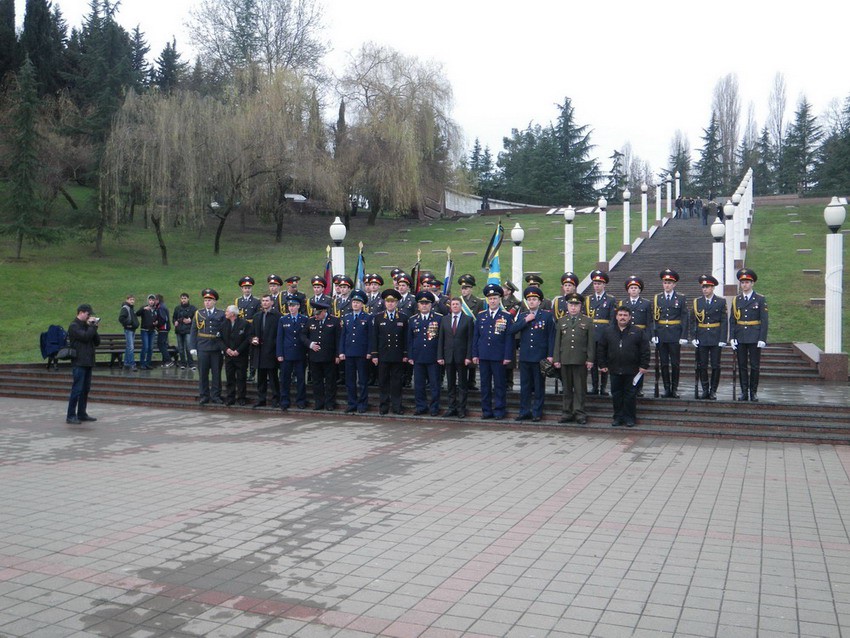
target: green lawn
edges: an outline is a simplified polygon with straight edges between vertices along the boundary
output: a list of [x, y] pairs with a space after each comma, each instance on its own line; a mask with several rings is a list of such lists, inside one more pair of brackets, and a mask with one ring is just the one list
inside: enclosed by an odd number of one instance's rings
[[[159, 251], [153, 230], [142, 228], [141, 220], [104, 239], [105, 257], [93, 257], [91, 244], [72, 241], [49, 247], [25, 247], [23, 260], [15, 262], [12, 242], [6, 237], [0, 243], [5, 284], [0, 293], [0, 362], [41, 361], [37, 337], [53, 322], [67, 327], [79, 302], [89, 302], [103, 319], [103, 332], [119, 332], [117, 314], [126, 293], [137, 295], [137, 307], [149, 293], [162, 293], [171, 309], [180, 292], [188, 291], [197, 305], [200, 289], [212, 285], [228, 302], [238, 294], [237, 280], [247, 273], [258, 279], [258, 291], [265, 289], [265, 276], [273, 272], [285, 277], [296, 273], [306, 279], [324, 269], [330, 216], [292, 217], [281, 245], [274, 242], [273, 235], [251, 219], [247, 230], [240, 232], [238, 219], [230, 219], [223, 235], [221, 255], [212, 256], [214, 226], [198, 230], [168, 229], [167, 238], [169, 266], [160, 265]], [[748, 264], [760, 273], [757, 289], [769, 297], [771, 308], [771, 341], [801, 340], [823, 345], [823, 309], [809, 307], [809, 297], [823, 297], [823, 276], [802, 275], [803, 268], [824, 268], [824, 227], [821, 207], [758, 209]], [[347, 270], [354, 272], [358, 242], [363, 241], [368, 270], [387, 275], [390, 267], [411, 268], [420, 249], [422, 265], [442, 278], [445, 267], [445, 248], [451, 247], [457, 274], [472, 272], [481, 282], [487, 277], [480, 269], [483, 250], [499, 217], [487, 217], [425, 224], [395, 219], [379, 219], [375, 227], [366, 226], [366, 216], [357, 216], [345, 240]], [[557, 294], [563, 266], [563, 220], [536, 214], [501, 218], [507, 235], [501, 254], [503, 279], [511, 276], [510, 230], [518, 220], [525, 230], [525, 270], [541, 271], [547, 295]], [[597, 216], [579, 216], [575, 223], [575, 269], [582, 278], [597, 263]], [[622, 211], [613, 208], [608, 215], [610, 257], [622, 243]], [[632, 206], [631, 235], [637, 237], [640, 231], [640, 206]], [[844, 312], [844, 345], [850, 338], [847, 289]], [[800, 224], [791, 224], [787, 212], [797, 212]], [[797, 248], [812, 248], [812, 254], [798, 255]], [[650, 224], [654, 217], [654, 206], [650, 205]], [[850, 257], [845, 241], [845, 264]], [[794, 233], [806, 233], [805, 237], [793, 238]]]

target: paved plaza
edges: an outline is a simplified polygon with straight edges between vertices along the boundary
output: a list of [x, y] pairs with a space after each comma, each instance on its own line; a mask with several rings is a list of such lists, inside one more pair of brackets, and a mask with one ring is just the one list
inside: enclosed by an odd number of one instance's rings
[[200, 636], [397, 637], [510, 636], [850, 636], [850, 446], [644, 436], [638, 431], [591, 433], [434, 424], [375, 418], [235, 414], [91, 404], [97, 422], [75, 427], [64, 424], [65, 402], [2, 399], [0, 417], [0, 636]]

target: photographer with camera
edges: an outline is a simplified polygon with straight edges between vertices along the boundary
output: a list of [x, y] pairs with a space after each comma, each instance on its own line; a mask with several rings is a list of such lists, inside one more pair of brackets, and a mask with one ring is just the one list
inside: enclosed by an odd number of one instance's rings
[[73, 380], [67, 409], [66, 424], [78, 425], [85, 421], [96, 421], [97, 419], [87, 414], [87, 402], [91, 385], [92, 369], [95, 363], [95, 348], [100, 344], [100, 338], [97, 332], [100, 318], [93, 316], [93, 308], [88, 304], [81, 304], [77, 309], [76, 319], [71, 323], [67, 331], [70, 347], [73, 351], [71, 359]]

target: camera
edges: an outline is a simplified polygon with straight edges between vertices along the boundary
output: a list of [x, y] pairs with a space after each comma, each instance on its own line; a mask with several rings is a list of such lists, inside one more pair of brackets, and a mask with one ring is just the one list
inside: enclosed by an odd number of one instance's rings
[[89, 317], [88, 322], [91, 325], [96, 325], [100, 324], [101, 318], [92, 316], [93, 317]]

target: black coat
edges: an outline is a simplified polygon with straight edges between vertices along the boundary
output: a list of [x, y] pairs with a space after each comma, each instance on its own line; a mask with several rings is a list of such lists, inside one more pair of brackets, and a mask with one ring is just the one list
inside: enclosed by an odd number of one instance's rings
[[613, 324], [596, 331], [603, 334], [597, 338], [596, 362], [599, 369], [608, 369], [611, 374], [623, 374], [636, 375], [639, 368], [648, 369], [650, 360], [650, 350], [648, 337], [645, 331], [633, 325], [628, 326], [622, 332], [617, 324]]
[[438, 360], [444, 360], [446, 364], [463, 365], [465, 360], [472, 358], [472, 340], [474, 329], [474, 322], [472, 318], [461, 312], [456, 333], [452, 334], [452, 314], [450, 313], [442, 318], [439, 332], [437, 356]]
[[324, 363], [333, 362], [338, 356], [338, 341], [341, 330], [341, 322], [339, 318], [327, 314], [323, 323], [314, 316], [309, 319], [301, 336], [302, 343], [309, 348], [310, 344], [314, 342], [320, 345], [320, 351], [308, 350], [309, 361], [317, 363]]
[[240, 354], [236, 357], [226, 357], [231, 359], [240, 360], [247, 360], [250, 349], [250, 345], [252, 334], [252, 326], [244, 319], [237, 317], [233, 324], [228, 320], [224, 322], [221, 328], [221, 339], [225, 349], [237, 350]]
[[76, 357], [72, 359], [72, 365], [82, 367], [93, 367], [95, 364], [95, 349], [100, 343], [100, 339], [96, 326], [90, 325], [87, 322], [76, 319], [69, 325], [68, 334], [70, 346], [76, 350]]
[[251, 335], [259, 339], [259, 345], [254, 348], [255, 354], [254, 365], [258, 368], [268, 369], [278, 367], [276, 350], [277, 328], [281, 315], [272, 309], [265, 315], [265, 322], [263, 318], [264, 313], [261, 311], [255, 314], [253, 318]]
[[387, 311], [382, 311], [374, 317], [372, 330], [370, 334], [370, 351], [373, 358], [378, 358], [379, 362], [390, 363], [400, 363], [407, 357], [407, 336], [408, 320], [405, 314], [395, 311], [394, 321], [389, 321]]

